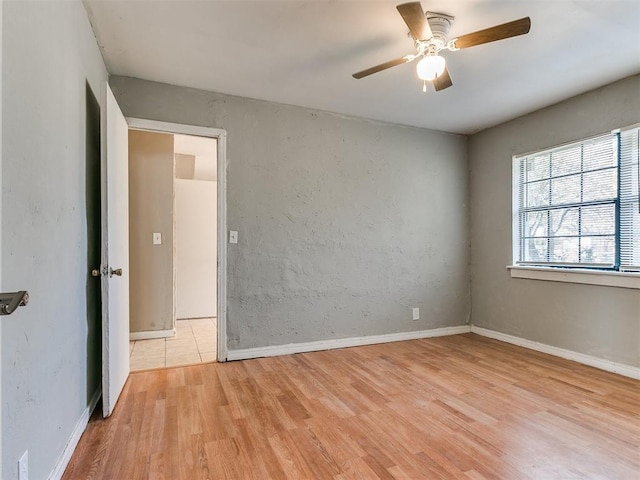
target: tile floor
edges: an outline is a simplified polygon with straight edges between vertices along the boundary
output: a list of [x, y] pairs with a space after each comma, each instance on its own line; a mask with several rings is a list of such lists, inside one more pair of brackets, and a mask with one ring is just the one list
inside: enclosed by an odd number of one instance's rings
[[170, 338], [130, 341], [130, 371], [135, 371], [158, 368], [170, 367], [211, 362], [216, 361], [217, 338], [216, 318], [195, 319], [177, 320], [176, 325], [176, 335]]

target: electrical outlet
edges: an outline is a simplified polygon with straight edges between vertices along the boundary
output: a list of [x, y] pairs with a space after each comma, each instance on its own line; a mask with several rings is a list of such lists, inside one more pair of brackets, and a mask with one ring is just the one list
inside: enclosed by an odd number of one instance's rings
[[18, 480], [28, 480], [28, 450], [25, 450], [25, 451], [21, 457], [18, 462]]
[[413, 320], [418, 320], [420, 318], [419, 309], [419, 308], [415, 307], [417, 308], [413, 308]]

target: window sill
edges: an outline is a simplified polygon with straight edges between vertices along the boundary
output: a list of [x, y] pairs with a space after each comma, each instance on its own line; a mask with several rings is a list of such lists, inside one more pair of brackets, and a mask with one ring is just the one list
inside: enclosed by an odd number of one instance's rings
[[511, 278], [518, 278], [549, 281], [563, 282], [616, 287], [636, 289], [640, 289], [640, 272], [616, 272], [597, 270], [580, 270], [564, 268], [540, 267], [509, 265], [507, 268], [510, 272]]

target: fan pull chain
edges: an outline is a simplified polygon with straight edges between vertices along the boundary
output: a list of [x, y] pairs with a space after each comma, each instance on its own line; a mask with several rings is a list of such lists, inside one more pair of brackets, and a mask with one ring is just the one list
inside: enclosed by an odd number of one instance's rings
[[423, 80], [423, 88], [422, 90], [425, 94], [427, 90], [426, 84], [426, 80]]

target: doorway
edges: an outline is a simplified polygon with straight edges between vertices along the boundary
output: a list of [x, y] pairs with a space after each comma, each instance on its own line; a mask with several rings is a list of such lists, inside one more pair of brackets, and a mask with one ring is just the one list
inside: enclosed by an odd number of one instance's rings
[[100, 269], [102, 241], [101, 196], [102, 175], [101, 168], [101, 113], [99, 103], [87, 81], [85, 88], [86, 106], [85, 154], [85, 188], [87, 235], [86, 301], [87, 338], [87, 402], [91, 404], [96, 402], [93, 397], [99, 389], [101, 384], [102, 362], [102, 295], [100, 278], [92, 274], [93, 270]]
[[[226, 187], [225, 136], [222, 130], [127, 118], [129, 124], [130, 186], [131, 327], [130, 358], [131, 371], [187, 365], [226, 359], [226, 334], [225, 315], [224, 287], [226, 258], [225, 231], [225, 193]], [[142, 157], [132, 151], [142, 143], [153, 143], [153, 148], [145, 148]]]

